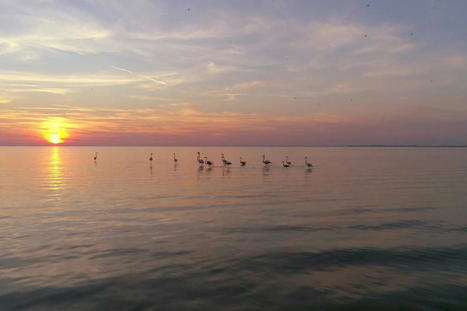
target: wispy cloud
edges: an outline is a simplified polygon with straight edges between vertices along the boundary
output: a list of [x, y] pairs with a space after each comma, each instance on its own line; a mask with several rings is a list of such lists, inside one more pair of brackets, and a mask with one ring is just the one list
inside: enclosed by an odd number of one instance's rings
[[64, 75], [41, 74], [22, 72], [5, 72], [0, 73], [0, 81], [7, 83], [11, 82], [28, 83], [35, 83], [36, 85], [42, 83], [52, 83], [58, 85], [104, 86], [128, 84], [132, 83], [141, 82], [142, 78], [137, 77], [129, 78], [128, 77], [122, 78], [121, 76], [101, 74]]
[[224, 65], [220, 65], [211, 61], [206, 64], [206, 66], [207, 72], [211, 74], [216, 74], [223, 73], [236, 70], [237, 68], [233, 67], [235, 66]]
[[123, 68], [115, 66], [112, 66], [111, 68], [131, 74], [142, 78], [148, 80], [157, 84], [163, 85], [167, 85], [167, 83], [161, 80], [159, 80], [149, 76], [133, 72], [133, 71]]
[[225, 87], [220, 90], [211, 90], [203, 93], [204, 96], [208, 96], [223, 97], [228, 101], [233, 101], [238, 96], [246, 95], [245, 91], [252, 89], [263, 87], [267, 85], [267, 81], [260, 81], [256, 80], [254, 81], [250, 81], [239, 83], [229, 86]]
[[443, 60], [443, 63], [451, 67], [460, 69], [465, 68], [467, 67], [467, 53], [458, 53], [460, 54], [446, 56]]
[[0, 104], [5, 104], [11, 102], [12, 98], [11, 97], [7, 97], [0, 95]]
[[17, 93], [47, 93], [59, 95], [64, 95], [69, 94], [70, 90], [66, 88], [23, 88], [19, 89], [9, 89], [10, 92]]

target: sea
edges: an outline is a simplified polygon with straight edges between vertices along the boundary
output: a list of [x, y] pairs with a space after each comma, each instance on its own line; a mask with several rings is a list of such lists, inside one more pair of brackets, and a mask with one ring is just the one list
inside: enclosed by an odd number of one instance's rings
[[[0, 147], [0, 310], [467, 310], [467, 148], [389, 147], [59, 147]], [[196, 158], [197, 151], [214, 163], [212, 167], [200, 166]], [[232, 164], [225, 168], [220, 160], [222, 152]], [[273, 164], [264, 168], [262, 161], [263, 154]], [[289, 168], [281, 165], [287, 155], [292, 164]], [[314, 166], [310, 169], [305, 167], [305, 155]], [[248, 163], [243, 168], [239, 163], [240, 156]]]

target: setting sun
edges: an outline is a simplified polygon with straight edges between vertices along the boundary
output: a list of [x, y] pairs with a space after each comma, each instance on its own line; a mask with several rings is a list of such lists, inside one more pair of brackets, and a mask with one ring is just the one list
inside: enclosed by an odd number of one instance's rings
[[49, 135], [48, 140], [50, 142], [54, 144], [64, 143], [63, 142], [63, 141], [58, 134], [51, 134], [53, 135]]
[[67, 129], [68, 127], [68, 123], [66, 119], [62, 118], [53, 118], [42, 123], [40, 131], [45, 139], [49, 142], [53, 144], [59, 144], [63, 143], [65, 138], [69, 136]]

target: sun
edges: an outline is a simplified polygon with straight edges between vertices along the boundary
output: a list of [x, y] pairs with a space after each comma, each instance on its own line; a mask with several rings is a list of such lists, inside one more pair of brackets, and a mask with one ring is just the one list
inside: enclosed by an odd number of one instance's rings
[[50, 143], [54, 145], [64, 143], [65, 138], [69, 137], [68, 129], [69, 125], [67, 119], [61, 118], [52, 118], [43, 122], [40, 127], [40, 131], [43, 137]]
[[51, 134], [50, 136], [49, 134], [48, 141], [54, 144], [58, 144], [63, 143], [63, 139], [60, 138], [60, 135], [56, 134]]

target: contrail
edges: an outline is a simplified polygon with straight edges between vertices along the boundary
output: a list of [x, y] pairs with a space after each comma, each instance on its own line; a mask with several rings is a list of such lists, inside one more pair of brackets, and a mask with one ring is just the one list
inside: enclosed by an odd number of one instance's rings
[[135, 74], [131, 71], [120, 67], [115, 66], [111, 66], [111, 68], [121, 71], [131, 74]]
[[145, 79], [153, 82], [157, 84], [166, 85], [167, 83], [163, 81], [155, 79], [151, 77], [145, 75], [139, 74], [127, 69], [115, 66], [112, 66], [110, 67], [116, 70], [122, 71], [127, 73], [130, 74], [136, 75]]

